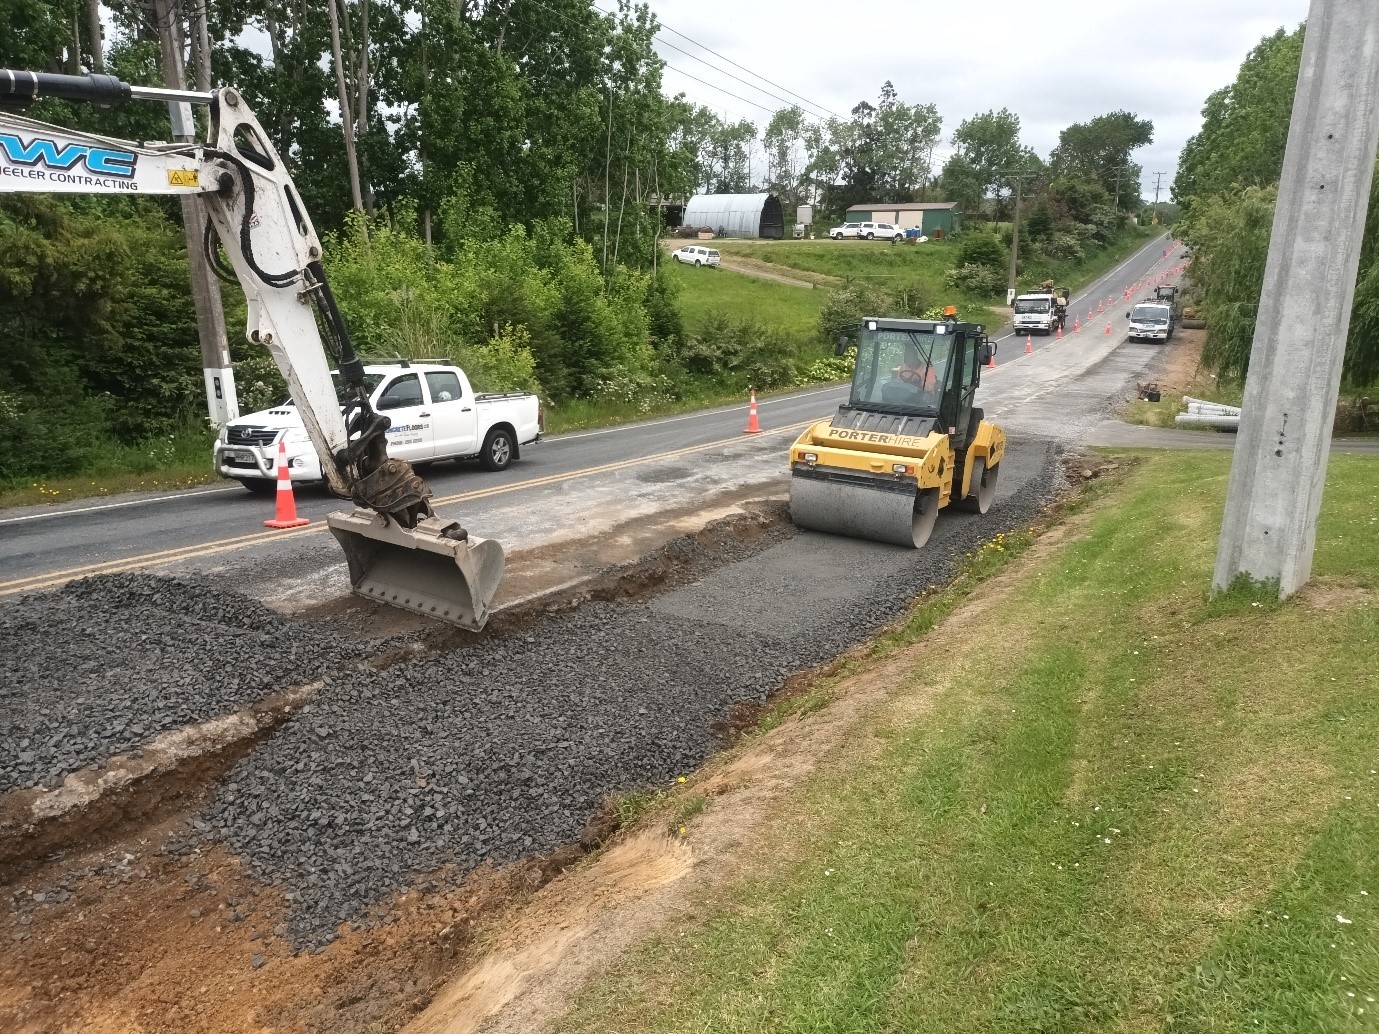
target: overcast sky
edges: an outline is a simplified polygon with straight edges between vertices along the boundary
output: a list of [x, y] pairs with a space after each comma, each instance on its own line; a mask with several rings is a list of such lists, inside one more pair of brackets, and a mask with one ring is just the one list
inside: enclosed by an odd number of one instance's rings
[[[975, 113], [1008, 107], [1022, 118], [1022, 141], [1046, 158], [1063, 126], [1122, 108], [1154, 121], [1155, 142], [1131, 157], [1145, 168], [1144, 196], [1153, 197], [1153, 171], [1166, 171], [1165, 186], [1172, 180], [1181, 146], [1200, 126], [1202, 104], [1209, 93], [1232, 81], [1244, 56], [1264, 36], [1283, 26], [1290, 30], [1306, 18], [1308, 0], [1075, 0], [1042, 4], [1024, 0], [648, 0], [663, 24], [842, 117], [860, 100], [875, 102], [882, 83], [890, 79], [905, 103], [935, 103], [944, 119], [945, 141], [962, 120]], [[665, 87], [732, 118], [748, 118], [762, 129], [781, 102], [728, 77], [729, 72], [789, 101], [796, 100], [664, 29], [657, 46], [666, 62]], [[675, 45], [727, 71], [716, 71], [664, 44]]]

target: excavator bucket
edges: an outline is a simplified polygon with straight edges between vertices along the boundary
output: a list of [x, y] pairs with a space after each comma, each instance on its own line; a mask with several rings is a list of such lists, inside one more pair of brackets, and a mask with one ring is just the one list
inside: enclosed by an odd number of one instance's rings
[[490, 605], [503, 573], [505, 557], [498, 541], [474, 538], [462, 541], [445, 537], [442, 533], [449, 523], [431, 516], [409, 530], [375, 512], [359, 510], [349, 514], [335, 513], [327, 516], [327, 525], [346, 553], [353, 591], [359, 595], [476, 631], [483, 628], [490, 614]]

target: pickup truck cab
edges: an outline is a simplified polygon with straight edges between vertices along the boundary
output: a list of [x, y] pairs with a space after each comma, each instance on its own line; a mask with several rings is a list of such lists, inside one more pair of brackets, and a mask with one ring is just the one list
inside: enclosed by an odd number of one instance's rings
[[[453, 365], [403, 362], [394, 364], [364, 366], [373, 409], [391, 419], [388, 440], [388, 455], [422, 466], [438, 460], [477, 458], [486, 470], [501, 471], [520, 456], [520, 446], [539, 441], [542, 431], [539, 399], [528, 393], [475, 394], [464, 372]], [[285, 443], [288, 467], [293, 482], [322, 480], [319, 460], [297, 410], [290, 400], [277, 407], [239, 417], [223, 428], [213, 450], [214, 467], [221, 476], [236, 479], [253, 492], [274, 492], [279, 442]], [[333, 373], [338, 391], [343, 389], [337, 373]]]
[[1034, 333], [1051, 334], [1055, 328], [1057, 320], [1055, 295], [1041, 293], [1020, 295], [1013, 300], [1013, 328], [1016, 334], [1029, 334]]
[[1157, 341], [1166, 342], [1171, 338], [1175, 328], [1175, 322], [1172, 306], [1168, 304], [1142, 303], [1135, 306], [1126, 318], [1130, 321], [1128, 336], [1130, 341]]

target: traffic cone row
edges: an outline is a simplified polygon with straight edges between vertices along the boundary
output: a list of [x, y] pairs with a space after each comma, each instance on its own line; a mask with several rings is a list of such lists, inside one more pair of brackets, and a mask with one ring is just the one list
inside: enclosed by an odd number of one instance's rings
[[309, 524], [309, 518], [298, 517], [295, 507], [295, 503], [284, 441], [280, 440], [277, 461], [276, 512], [275, 518], [264, 522], [265, 526], [277, 529], [295, 528]]
[[750, 394], [748, 422], [743, 434], [759, 434], [762, 430], [759, 423], [757, 404], [754, 389]]

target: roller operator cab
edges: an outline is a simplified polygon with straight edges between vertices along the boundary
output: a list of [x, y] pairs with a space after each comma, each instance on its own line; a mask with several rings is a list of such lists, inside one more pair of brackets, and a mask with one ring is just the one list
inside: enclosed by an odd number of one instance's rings
[[974, 401], [983, 366], [993, 358], [995, 348], [980, 324], [867, 317], [860, 326], [850, 399], [831, 420], [814, 424], [792, 445], [790, 506], [793, 523], [804, 528], [913, 547], [923, 546], [931, 533], [939, 510], [953, 503], [984, 514], [992, 503], [1006, 440], [1003, 429], [984, 420]]

